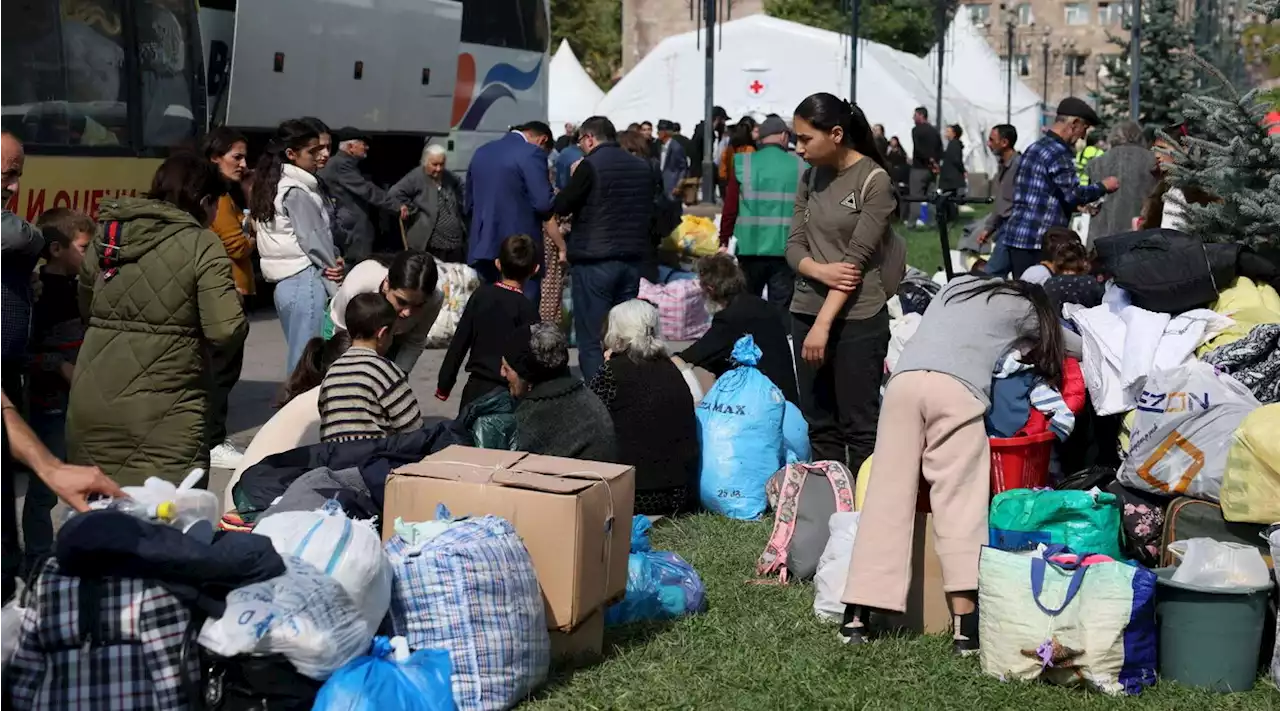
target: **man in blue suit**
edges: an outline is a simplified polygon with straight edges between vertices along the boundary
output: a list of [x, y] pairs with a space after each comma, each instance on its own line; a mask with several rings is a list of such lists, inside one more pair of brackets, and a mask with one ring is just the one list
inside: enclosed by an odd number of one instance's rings
[[[467, 262], [488, 282], [496, 283], [501, 277], [494, 263], [503, 240], [512, 235], [523, 234], [530, 236], [539, 247], [539, 261], [543, 260], [542, 237], [544, 231], [558, 248], [563, 261], [565, 253], [564, 242], [552, 213], [553, 197], [547, 155], [553, 139], [550, 128], [543, 122], [533, 121], [517, 127], [501, 138], [481, 146], [473, 156], [468, 170], [465, 191], [466, 208], [471, 217]], [[525, 286], [525, 294], [537, 304], [540, 294], [540, 282], [530, 279]]]
[[662, 176], [664, 191], [667, 196], [673, 196], [681, 182], [687, 177], [689, 168], [687, 156], [684, 147], [674, 137], [675, 124], [667, 120], [660, 120], [658, 124], [659, 138], [659, 164]]

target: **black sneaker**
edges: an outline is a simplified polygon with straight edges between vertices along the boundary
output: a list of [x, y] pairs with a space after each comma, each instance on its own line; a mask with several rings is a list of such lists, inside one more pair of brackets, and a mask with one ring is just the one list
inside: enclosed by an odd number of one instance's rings
[[978, 616], [978, 611], [963, 615], [953, 615], [954, 632], [953, 641], [953, 651], [957, 656], [965, 657], [977, 654], [980, 650]]
[[869, 610], [864, 607], [852, 605], [846, 605], [843, 622], [837, 637], [842, 644], [853, 645], [859, 645], [870, 641], [869, 628]]

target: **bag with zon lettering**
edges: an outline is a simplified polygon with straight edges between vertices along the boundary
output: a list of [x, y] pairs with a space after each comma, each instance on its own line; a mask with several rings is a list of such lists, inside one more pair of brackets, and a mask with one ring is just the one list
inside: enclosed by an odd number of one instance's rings
[[1129, 453], [1118, 474], [1118, 480], [1127, 486], [1155, 493], [1190, 496], [1218, 502], [1233, 434], [1248, 414], [1261, 405], [1248, 389], [1229, 375], [1218, 373], [1211, 364], [1195, 361], [1175, 369], [1154, 372], [1143, 385], [1130, 434], [1131, 442]]

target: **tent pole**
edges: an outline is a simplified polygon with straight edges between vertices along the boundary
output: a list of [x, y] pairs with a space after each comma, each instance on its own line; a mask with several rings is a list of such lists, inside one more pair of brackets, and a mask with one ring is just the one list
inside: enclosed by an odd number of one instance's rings
[[857, 100], [858, 70], [858, 39], [860, 27], [860, 0], [851, 0], [851, 23], [850, 46], [851, 82], [850, 97], [850, 102], [856, 104]]
[[714, 102], [714, 30], [716, 14], [716, 0], [704, 0], [705, 26], [705, 89], [703, 142], [704, 156], [702, 170], [703, 204], [714, 204], [716, 188], [714, 158], [713, 154], [715, 145], [713, 112]]
[[941, 134], [943, 128], [943, 110], [944, 63], [947, 26], [947, 5], [949, 0], [938, 0], [936, 17], [937, 27], [937, 62], [936, 109], [935, 118], [937, 129]]

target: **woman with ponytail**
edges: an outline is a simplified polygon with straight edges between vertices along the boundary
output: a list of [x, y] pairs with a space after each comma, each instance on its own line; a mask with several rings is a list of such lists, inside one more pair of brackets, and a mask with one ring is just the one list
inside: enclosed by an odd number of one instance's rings
[[332, 237], [329, 214], [315, 173], [326, 158], [328, 150], [314, 126], [301, 120], [288, 120], [280, 125], [257, 164], [250, 197], [250, 217], [254, 223], [263, 277], [275, 284], [274, 299], [287, 344], [286, 372], [292, 371], [309, 340], [320, 334], [326, 305], [342, 280], [343, 272]]
[[883, 365], [889, 338], [888, 297], [895, 293], [905, 271], [905, 244], [889, 227], [897, 206], [892, 182], [862, 109], [825, 92], [808, 96], [795, 110], [796, 152], [812, 166], [801, 175], [785, 257], [797, 276], [790, 309], [801, 407], [807, 421], [815, 460], [838, 460], [856, 471], [875, 446]]
[[990, 497], [990, 457], [984, 417], [990, 406], [993, 372], [998, 361], [1014, 347], [1022, 353], [1020, 359], [1052, 386], [1061, 388], [1064, 356], [1079, 354], [1079, 338], [1061, 328], [1056, 310], [1040, 286], [1021, 281], [986, 280], [966, 275], [948, 283], [931, 302], [916, 333], [903, 352], [885, 392], [870, 476], [843, 596], [846, 607], [840, 639], [848, 644], [868, 641], [870, 611], [905, 612], [911, 573], [913, 526], [921, 478], [928, 483], [935, 539], [954, 628], [953, 651], [964, 656], [979, 649], [977, 596], [979, 552], [988, 539], [988, 512]]

